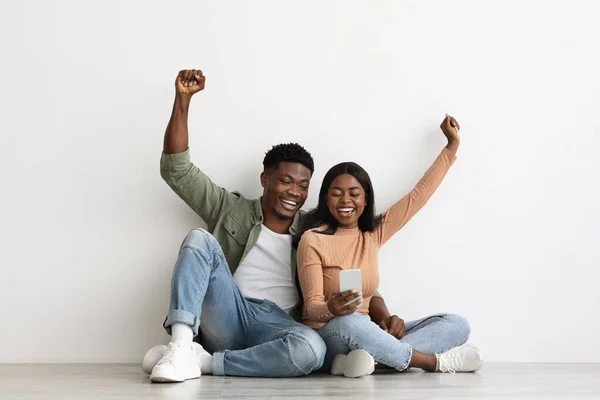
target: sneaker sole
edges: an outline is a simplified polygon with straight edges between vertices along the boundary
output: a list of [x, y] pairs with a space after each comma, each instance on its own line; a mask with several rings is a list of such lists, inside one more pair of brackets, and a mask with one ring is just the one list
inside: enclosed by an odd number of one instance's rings
[[159, 377], [151, 377], [150, 380], [153, 383], [179, 383], [183, 382], [187, 380], [197, 379], [201, 376], [198, 376], [194, 377], [188, 378], [181, 380], [175, 378]]
[[183, 382], [187, 380], [197, 379], [201, 376], [200, 372], [198, 375], [194, 374], [184, 378], [176, 377], [156, 376], [152, 376], [150, 377], [150, 381], [154, 383], [176, 383]]
[[351, 378], [356, 378], [371, 374], [374, 369], [374, 362], [373, 358], [369, 353], [362, 349], [356, 349], [347, 354], [343, 359], [336, 363], [334, 359], [331, 369], [331, 374], [336, 375], [342, 375]]

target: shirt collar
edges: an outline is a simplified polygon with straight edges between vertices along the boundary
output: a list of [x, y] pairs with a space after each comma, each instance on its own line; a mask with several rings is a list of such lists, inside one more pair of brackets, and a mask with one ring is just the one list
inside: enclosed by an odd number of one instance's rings
[[[256, 220], [262, 223], [263, 221], [262, 200], [262, 196], [257, 199], [254, 205], [254, 212]], [[292, 223], [288, 231], [290, 234], [295, 235], [299, 228], [299, 224], [301, 216], [301, 212], [299, 210], [295, 215], [293, 219]]]

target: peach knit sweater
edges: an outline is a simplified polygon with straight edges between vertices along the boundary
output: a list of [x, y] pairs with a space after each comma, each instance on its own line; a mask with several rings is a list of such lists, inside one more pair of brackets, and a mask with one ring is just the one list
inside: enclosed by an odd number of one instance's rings
[[303, 322], [313, 328], [319, 328], [335, 316], [328, 311], [326, 302], [331, 295], [339, 291], [339, 271], [345, 269], [361, 269], [363, 304], [357, 311], [368, 315], [370, 301], [379, 284], [378, 253], [381, 246], [395, 233], [399, 230], [422, 208], [437, 188], [457, 157], [445, 147], [433, 164], [424, 175], [411, 192], [389, 208], [383, 215], [382, 223], [372, 232], [362, 232], [358, 228], [350, 229], [338, 228], [334, 235], [319, 234], [314, 231], [322, 231], [324, 227], [305, 232], [300, 242], [297, 255], [299, 280], [304, 298], [303, 313]]

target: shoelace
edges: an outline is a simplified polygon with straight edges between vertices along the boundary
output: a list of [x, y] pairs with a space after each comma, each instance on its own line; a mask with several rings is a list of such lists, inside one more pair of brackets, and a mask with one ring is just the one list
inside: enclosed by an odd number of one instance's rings
[[163, 362], [170, 362], [175, 357], [176, 353], [177, 353], [185, 349], [185, 347], [180, 345], [176, 343], [170, 342], [167, 347], [163, 356], [161, 360]]
[[463, 363], [461, 358], [459, 354], [451, 354], [447, 355], [443, 355], [438, 358], [439, 362], [439, 368], [441, 372], [446, 372], [454, 374], [457, 370], [459, 371], [463, 369]]

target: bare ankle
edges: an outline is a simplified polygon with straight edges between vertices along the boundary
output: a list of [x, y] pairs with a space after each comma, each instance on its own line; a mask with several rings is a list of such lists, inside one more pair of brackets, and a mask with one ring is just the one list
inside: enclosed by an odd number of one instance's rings
[[428, 372], [435, 372], [437, 369], [437, 357], [434, 355], [426, 354], [413, 350], [412, 357], [408, 367], [413, 367], [422, 369]]

